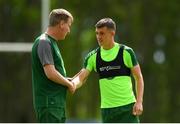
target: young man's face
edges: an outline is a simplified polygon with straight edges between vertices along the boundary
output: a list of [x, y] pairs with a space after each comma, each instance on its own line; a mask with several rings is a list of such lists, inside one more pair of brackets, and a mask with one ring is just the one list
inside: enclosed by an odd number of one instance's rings
[[106, 44], [111, 41], [114, 36], [113, 33], [114, 35], [113, 30], [106, 28], [108, 27], [103, 27], [101, 28], [96, 28], [96, 32], [95, 30], [96, 34], [96, 37], [99, 45], [102, 46]]
[[59, 40], [61, 40], [65, 39], [66, 36], [69, 32], [70, 34], [70, 29], [72, 22], [73, 21], [69, 18], [67, 22], [63, 21], [60, 22], [60, 29], [59, 36]]

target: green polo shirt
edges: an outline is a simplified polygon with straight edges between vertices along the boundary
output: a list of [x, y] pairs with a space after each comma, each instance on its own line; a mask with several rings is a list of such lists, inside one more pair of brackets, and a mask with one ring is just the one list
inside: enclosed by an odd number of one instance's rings
[[[101, 108], [109, 108], [121, 106], [126, 105], [132, 103], [136, 101], [135, 96], [133, 92], [132, 85], [131, 77], [129, 76], [117, 76], [111, 79], [104, 78], [99, 80], [100, 89], [101, 101]], [[138, 64], [135, 54], [131, 48], [126, 46], [125, 47], [123, 51], [123, 59], [126, 66], [130, 69]], [[120, 48], [120, 44], [116, 43], [115, 42], [115, 46], [112, 48], [108, 50], [106, 50], [101, 47], [101, 54], [100, 52], [101, 58], [105, 61], [110, 61], [114, 60], [117, 56], [118, 52]], [[84, 63], [84, 68], [85, 68], [91, 72], [93, 69], [96, 73], [96, 60], [97, 50], [92, 50], [86, 57]]]
[[[61, 58], [61, 54], [57, 45], [57, 41], [51, 37], [46, 34], [43, 34], [37, 38], [34, 43], [32, 49], [32, 79], [33, 97], [33, 101], [35, 109], [39, 108], [40, 107], [59, 107], [64, 108], [66, 104], [66, 93], [67, 87], [64, 86], [56, 83], [48, 79], [44, 71], [43, 66], [46, 64], [52, 64], [54, 65], [56, 69], [61, 75], [66, 76], [66, 73], [62, 57]], [[40, 57], [38, 53], [39, 51], [38, 47], [40, 47], [42, 50], [39, 52], [43, 51], [41, 57], [46, 58], [42, 56], [48, 56], [47, 53], [47, 51], [49, 51], [51, 56], [52, 56], [51, 61], [53, 62], [47, 63], [49, 62], [43, 63], [43, 59], [40, 59]], [[40, 44], [44, 44], [43, 43], [49, 44], [50, 48], [50, 50], [47, 49], [39, 46]]]

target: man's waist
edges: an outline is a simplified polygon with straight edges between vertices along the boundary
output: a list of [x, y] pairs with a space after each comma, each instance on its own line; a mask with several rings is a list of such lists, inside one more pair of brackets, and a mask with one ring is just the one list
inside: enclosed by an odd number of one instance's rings
[[59, 96], [36, 96], [34, 99], [34, 105], [36, 108], [41, 107], [59, 107], [64, 108], [66, 104], [66, 96], [62, 96], [58, 95]]
[[117, 101], [119, 100], [113, 101], [103, 101], [102, 99], [101, 104], [101, 108], [111, 108], [123, 106], [136, 102], [136, 101], [135, 97], [131, 97], [131, 98], [124, 100], [120, 101], [122, 100]]

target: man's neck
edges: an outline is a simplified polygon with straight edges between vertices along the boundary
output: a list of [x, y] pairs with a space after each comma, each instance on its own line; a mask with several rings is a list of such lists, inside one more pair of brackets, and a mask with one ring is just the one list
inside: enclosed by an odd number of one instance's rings
[[45, 33], [49, 35], [51, 37], [57, 41], [59, 40], [57, 39], [55, 31], [53, 30], [56, 30], [51, 27], [48, 27]]
[[112, 41], [107, 44], [101, 47], [104, 48], [102, 49], [108, 50], [114, 47], [115, 43], [114, 40]]

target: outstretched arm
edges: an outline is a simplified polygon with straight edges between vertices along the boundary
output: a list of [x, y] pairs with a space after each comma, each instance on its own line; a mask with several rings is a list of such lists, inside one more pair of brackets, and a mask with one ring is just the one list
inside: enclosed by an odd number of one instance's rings
[[144, 87], [144, 83], [143, 78], [140, 67], [141, 66], [137, 65], [131, 69], [132, 74], [135, 79], [136, 85], [136, 93], [137, 97], [136, 95], [137, 100], [134, 106], [133, 110], [133, 114], [136, 115], [141, 115], [143, 111], [143, 101]]
[[72, 81], [76, 86], [76, 88], [80, 88], [86, 81], [86, 80], [88, 77], [90, 73], [90, 71], [87, 71], [89, 70], [82, 68], [84, 69], [81, 69], [79, 73], [78, 73], [73, 77]]

